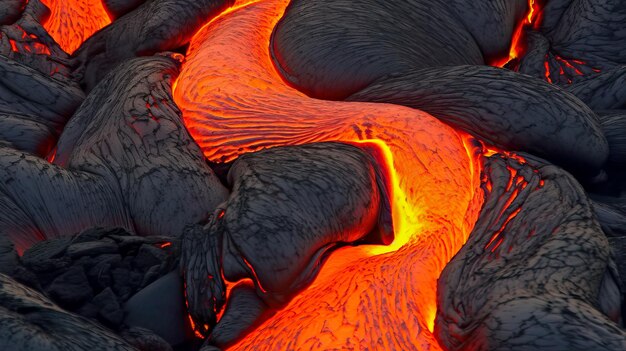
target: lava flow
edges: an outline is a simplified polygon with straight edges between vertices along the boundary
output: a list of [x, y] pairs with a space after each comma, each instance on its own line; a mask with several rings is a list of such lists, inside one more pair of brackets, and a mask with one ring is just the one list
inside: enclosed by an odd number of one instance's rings
[[509, 63], [521, 57], [526, 49], [523, 38], [524, 29], [530, 27], [538, 28], [540, 21], [539, 17], [541, 8], [539, 4], [539, 0], [528, 0], [528, 12], [524, 19], [519, 23], [514, 32], [511, 41], [509, 56], [494, 62], [490, 65], [498, 67], [504, 67]]
[[269, 0], [248, 3], [231, 8], [203, 27], [192, 40], [183, 69], [174, 87], [174, 97], [183, 114], [187, 127], [210, 161], [227, 162], [244, 153], [275, 146], [330, 141], [372, 144], [384, 155], [393, 187], [392, 208], [395, 239], [391, 246], [362, 246], [341, 248], [329, 257], [316, 280], [282, 309], [231, 349], [279, 350], [361, 348], [407, 350], [436, 350], [440, 348], [431, 332], [436, 311], [436, 281], [444, 266], [465, 242], [481, 208], [480, 167], [468, 135], [457, 131], [424, 112], [396, 105], [315, 100], [288, 86], [276, 71], [269, 54], [269, 42], [272, 31], [288, 4], [289, 0]]
[[109, 16], [100, 0], [65, 1], [61, 0], [41, 0], [51, 11], [50, 18], [44, 23], [44, 27], [60, 46], [62, 49], [71, 54], [88, 38], [94, 33], [111, 22]]

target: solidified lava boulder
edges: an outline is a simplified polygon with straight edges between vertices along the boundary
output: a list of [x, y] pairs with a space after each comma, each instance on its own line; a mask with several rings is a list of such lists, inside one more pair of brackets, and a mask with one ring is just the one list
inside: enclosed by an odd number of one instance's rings
[[15, 21], [19, 18], [22, 11], [28, 0], [3, 0], [2, 7], [0, 10], [0, 25], [10, 24]]
[[496, 154], [485, 161], [485, 202], [481, 214], [467, 242], [443, 271], [438, 284], [438, 308], [435, 333], [446, 350], [607, 350], [626, 350], [626, 332], [617, 324], [621, 319], [621, 300], [619, 275], [610, 253], [609, 244], [596, 219], [589, 201], [580, 185], [572, 176], [561, 169], [544, 161], [528, 156], [523, 160]]
[[216, 314], [225, 304], [224, 278], [231, 282], [245, 278], [253, 279], [256, 286], [256, 295], [250, 293], [250, 287], [240, 286], [237, 290], [236, 303], [252, 310], [251, 314], [244, 318], [235, 318], [238, 311], [229, 309], [223, 326], [219, 324], [214, 339], [221, 344], [226, 344], [242, 334], [270, 307], [282, 306], [295, 294], [311, 282], [328, 254], [341, 245], [358, 242], [378, 243], [387, 241], [392, 232], [390, 207], [387, 201], [384, 173], [377, 168], [369, 154], [354, 146], [338, 143], [321, 143], [309, 145], [275, 148], [245, 155], [234, 162], [228, 174], [228, 181], [233, 188], [229, 199], [221, 205], [205, 227], [197, 226], [189, 228], [183, 237], [183, 253], [181, 265], [185, 277], [190, 313], [198, 324], [215, 325]]
[[350, 96], [347, 100], [398, 104], [423, 110], [448, 123], [468, 132], [493, 145], [509, 150], [525, 151], [548, 159], [571, 170], [592, 175], [603, 167], [609, 154], [609, 148], [597, 116], [592, 110], [575, 96], [544, 82], [508, 70], [485, 66], [453, 66], [422, 69], [400, 74], [389, 75], [376, 81], [366, 88]]
[[178, 261], [177, 244], [164, 237], [146, 237], [134, 236], [122, 229], [116, 228], [107, 229], [93, 228], [74, 236], [40, 242], [24, 253], [22, 257], [18, 258], [12, 246], [6, 246], [0, 257], [0, 262], [6, 262], [14, 267], [7, 274], [25, 283], [47, 295], [52, 301], [67, 310], [97, 321], [115, 330], [125, 330], [124, 320], [125, 316], [123, 304], [138, 292], [176, 268]]
[[[226, 198], [227, 191], [206, 163], [202, 154], [183, 126], [182, 118], [171, 97], [171, 84], [177, 73], [177, 62], [169, 57], [159, 56], [131, 60], [118, 68], [92, 92], [74, 115], [61, 136], [57, 146], [55, 165], [33, 155], [17, 150], [5, 144], [0, 144], [0, 204], [9, 210], [0, 212], [0, 235], [9, 236], [21, 252], [39, 241], [76, 233], [95, 226], [120, 227], [147, 235], [161, 235], [178, 236], [186, 225], [200, 221]], [[60, 88], [51, 92], [49, 104], [58, 105], [63, 103], [63, 99], [52, 99], [64, 91]], [[29, 111], [33, 106], [25, 103], [20, 105]], [[0, 101], [0, 107], [13, 96], [4, 99]]]
[[79, 266], [73, 266], [66, 269], [63, 273], [53, 280], [51, 284], [47, 287], [46, 292], [63, 307], [74, 307], [85, 302], [94, 296], [83, 267]]
[[4, 274], [0, 274], [0, 349], [20, 351], [79, 351], [90, 350], [97, 351], [101, 350], [132, 351], [137, 350], [113, 332], [94, 322], [61, 309], [42, 294], [15, 281]]
[[188, 43], [194, 33], [205, 23], [208, 18], [215, 16], [232, 4], [234, 0], [155, 0], [147, 1], [96, 33], [82, 44], [74, 55], [79, 64], [74, 74], [80, 76], [82, 84], [88, 92], [96, 86], [104, 77], [111, 70], [128, 59], [140, 56], [149, 56], [161, 52], [174, 50]]

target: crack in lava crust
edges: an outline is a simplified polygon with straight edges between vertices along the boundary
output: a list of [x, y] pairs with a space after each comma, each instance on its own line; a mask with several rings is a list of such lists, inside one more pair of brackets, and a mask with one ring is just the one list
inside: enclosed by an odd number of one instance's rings
[[315, 100], [286, 85], [276, 71], [269, 54], [269, 42], [272, 31], [290, 1], [284, 0], [250, 2], [229, 9], [198, 32], [191, 42], [186, 62], [174, 88], [174, 97], [183, 114], [187, 128], [211, 162], [227, 162], [244, 153], [270, 147], [328, 141], [341, 141], [351, 143], [371, 143], [385, 155], [393, 190], [392, 204], [395, 239], [391, 246], [363, 246], [342, 248], [330, 256], [315, 281], [272, 317], [230, 349], [277, 350], [350, 348], [359, 349], [436, 350], [440, 348], [430, 331], [436, 311], [436, 281], [444, 266], [466, 241], [482, 204], [482, 194], [479, 190], [480, 170], [476, 149], [471, 146], [470, 137], [449, 127], [425, 112], [395, 105]]

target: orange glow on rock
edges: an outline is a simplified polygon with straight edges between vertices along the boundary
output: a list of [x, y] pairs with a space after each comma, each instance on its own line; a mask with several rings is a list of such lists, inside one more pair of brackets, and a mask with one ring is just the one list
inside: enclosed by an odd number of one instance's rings
[[446, 125], [425, 112], [396, 105], [315, 100], [288, 86], [276, 71], [268, 51], [271, 32], [289, 4], [289, 0], [268, 0], [241, 4], [229, 9], [203, 27], [191, 41], [186, 61], [174, 88], [174, 97], [183, 114], [187, 128], [211, 162], [229, 162], [241, 154], [276, 146], [331, 141], [369, 144], [385, 155], [389, 180], [393, 185], [392, 209], [395, 238], [391, 246], [361, 246], [341, 248], [330, 255], [314, 282], [295, 297], [291, 302], [230, 349], [281, 350], [307, 350], [361, 348], [399, 350], [441, 350], [432, 333], [436, 307], [436, 281], [445, 265], [467, 240], [482, 204], [479, 155], [469, 136]]
[[61, 47], [62, 49], [71, 54], [88, 38], [94, 33], [100, 29], [111, 23], [109, 16], [100, 0], [41, 0], [51, 11], [51, 17], [44, 23], [44, 27]]
[[[33, 34], [28, 34], [20, 25], [16, 24], [12, 28], [15, 32], [13, 33], [21, 32], [21, 38], [18, 40], [12, 38], [8, 38], [9, 43], [13, 52], [18, 53], [38, 54], [43, 55], [50, 55], [50, 49], [45, 45], [40, 42], [38, 37]], [[0, 38], [2, 35], [0, 32]]]

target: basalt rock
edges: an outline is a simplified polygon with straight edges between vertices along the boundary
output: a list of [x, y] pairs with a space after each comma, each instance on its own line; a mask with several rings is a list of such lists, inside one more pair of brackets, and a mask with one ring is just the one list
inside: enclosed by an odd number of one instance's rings
[[[2, 133], [6, 141], [16, 144], [26, 151], [32, 151], [45, 155], [50, 149], [66, 123], [84, 99], [84, 94], [77, 85], [54, 79], [36, 70], [4, 56], [0, 55], [0, 105], [0, 110], [4, 117], [2, 123], [6, 128]], [[30, 143], [25, 139], [31, 138]]]
[[44, 28], [42, 24], [49, 20], [50, 10], [38, 0], [28, 0], [17, 21], [10, 23], [0, 23], [0, 54], [40, 72], [42, 74], [71, 85], [75, 85], [70, 76], [72, 66], [69, 57]]
[[[545, 2], [545, 7], [541, 10], [540, 23], [533, 29], [527, 29], [527, 43], [528, 50], [517, 69], [521, 72], [535, 76], [565, 87], [583, 81], [582, 86], [574, 89], [579, 90], [589, 84], [590, 89], [610, 92], [615, 90], [615, 76], [622, 75], [614, 70], [623, 70], [620, 66], [626, 65], [626, 56], [623, 47], [626, 36], [623, 30], [623, 24], [626, 17], [626, 4], [619, 0], [598, 1], [590, 0], [553, 0]], [[601, 73], [600, 80], [613, 80], [604, 87], [600, 87], [598, 83], [591, 83], [586, 79], [597, 75]], [[599, 101], [590, 101], [591, 105], [604, 103], [613, 100], [608, 96], [599, 96]]]
[[604, 70], [620, 65], [626, 64], [626, 53], [622, 47], [626, 39], [626, 34], [623, 29], [623, 25], [626, 20], [626, 3], [620, 0], [595, 1], [591, 0], [572, 0], [570, 1], [556, 1], [555, 7], [560, 4], [562, 11], [561, 16], [549, 15], [554, 19], [559, 18], [556, 23], [548, 22], [541, 30], [549, 40], [554, 51], [564, 58], [571, 58], [580, 60], [593, 67]]
[[[422, 241], [449, 256], [427, 267], [425, 246], [403, 246], [411, 255], [397, 270], [388, 263], [375, 279], [345, 283], [368, 290], [358, 296], [345, 290], [334, 298], [360, 302], [353, 332], [386, 332], [374, 324], [407, 307], [410, 313], [377, 341], [412, 336], [397, 345], [437, 345], [422, 319], [430, 301], [416, 299], [437, 277], [412, 285], [404, 276], [438, 272], [464, 241], [478, 210], [478, 184], [482, 182], [485, 203], [470, 238], [441, 275], [435, 334], [446, 350], [626, 350], [626, 333], [620, 328], [625, 264], [626, 207], [620, 197], [588, 197], [573, 177], [558, 167], [526, 154], [499, 153], [495, 148], [531, 152], [565, 168], [614, 196], [624, 189], [620, 176], [626, 165], [624, 2], [619, 0], [542, 0], [541, 23], [524, 29], [529, 51], [506, 67], [527, 75], [481, 65], [508, 54], [513, 32], [528, 10], [527, 0], [292, 1], [268, 45], [269, 22], [279, 18], [286, 1], [182, 0], [102, 0], [114, 21], [87, 40], [70, 59], [41, 27], [49, 14], [39, 0], [3, 0], [0, 11], [0, 350], [151, 350], [194, 349], [192, 328], [206, 336], [202, 351], [229, 347], [246, 336], [249, 343], [273, 341], [276, 329], [262, 327], [263, 338], [250, 337], [253, 330], [311, 283], [329, 254], [340, 246], [390, 243], [393, 233], [387, 180], [382, 159], [355, 145], [312, 142], [369, 140], [384, 143], [391, 152], [399, 189], [409, 197], [420, 191], [450, 203], [432, 219], [438, 231]], [[180, 101], [195, 100], [186, 108], [189, 130], [197, 130], [207, 158], [229, 161], [223, 187], [188, 132], [170, 93], [182, 56], [154, 53], [183, 49], [197, 29], [234, 3], [243, 7], [213, 23], [201, 41], [212, 42], [198, 58], [191, 49], [188, 62], [200, 63], [186, 83], [195, 89], [178, 90]], [[485, 145], [461, 132], [466, 131], [488, 143], [490, 157], [484, 159], [482, 179], [472, 150]], [[323, 102], [309, 98], [285, 85], [274, 69], [292, 86], [313, 97], [357, 102]], [[394, 272], [404, 284], [383, 284], [385, 273]], [[466, 214], [465, 223], [447, 215], [458, 210]], [[323, 294], [337, 292], [328, 284], [314, 288]], [[346, 304], [332, 312], [346, 320]], [[367, 335], [346, 342], [377, 342]], [[417, 109], [424, 110], [456, 128], [450, 128]], [[410, 186], [417, 177], [428, 186]], [[77, 81], [90, 93], [87, 99]], [[268, 65], [268, 51], [276, 66]]]
[[[216, 315], [225, 303], [224, 279], [235, 281], [248, 278], [254, 280], [257, 296], [252, 302], [245, 298], [247, 289], [242, 290], [243, 305], [276, 307], [284, 305], [292, 296], [311, 282], [329, 252], [340, 245], [358, 242], [389, 243], [391, 233], [390, 208], [387, 203], [385, 180], [370, 156], [355, 146], [336, 143], [322, 143], [303, 146], [276, 148], [242, 156], [233, 164], [227, 178], [233, 188], [230, 198], [219, 207], [215, 214], [204, 228], [198, 226], [190, 228], [183, 237], [183, 253], [181, 264], [186, 282], [189, 311], [198, 325], [215, 325]], [[246, 330], [255, 320], [227, 318], [229, 326], [216, 325], [221, 334], [217, 339], [221, 343], [225, 343]], [[259, 317], [263, 314], [259, 309], [254, 315]], [[229, 316], [238, 312], [229, 311]]]
[[126, 341], [133, 346], [142, 351], [171, 351], [174, 349], [167, 342], [157, 335], [147, 329], [135, 327], [132, 327], [122, 331], [121, 335], [124, 339]]
[[610, 148], [608, 163], [612, 166], [623, 168], [626, 166], [626, 110], [610, 110], [608, 111], [599, 111], [598, 115], [601, 127], [607, 139]]
[[54, 146], [56, 139], [57, 133], [51, 125], [42, 120], [38, 116], [30, 114], [0, 112], [0, 140], [17, 150], [43, 157], [47, 156]]
[[206, 217], [226, 196], [227, 192], [205, 162], [202, 154], [185, 129], [179, 112], [171, 98], [171, 84], [177, 73], [177, 62], [167, 57], [153, 57], [130, 61], [111, 74], [86, 100], [66, 127], [57, 145], [55, 164], [5, 146], [0, 146], [0, 174], [2, 194], [0, 202], [7, 210], [0, 213], [0, 234], [11, 237], [21, 252], [38, 241], [76, 233], [95, 226], [120, 227], [145, 235], [178, 236], [186, 224], [197, 222]]
[[591, 108], [595, 110], [603, 110], [626, 109], [626, 65], [621, 65], [590, 76], [583, 77], [572, 84], [567, 86], [565, 90], [576, 96]]
[[78, 84], [71, 79], [70, 74], [71, 70], [69, 57], [52, 38], [41, 25], [49, 15], [47, 8], [38, 0], [33, 0], [26, 2], [3, 2], [2, 7], [19, 6], [19, 17], [13, 22], [0, 25], [0, 99], [0, 141], [18, 150], [41, 157], [48, 156], [65, 124], [85, 97]]
[[132, 351], [136, 350], [116, 334], [98, 324], [87, 319], [65, 311], [53, 303], [43, 295], [19, 283], [3, 274], [0, 274], [0, 348], [4, 350], [25, 351], [49, 351], [116, 350]]
[[12, 23], [18, 19], [20, 15], [28, 1], [29, 0], [4, 0], [2, 4], [2, 8], [0, 8], [0, 25], [4, 25]]
[[139, 56], [149, 56], [159, 52], [175, 50], [188, 43], [192, 36], [208, 19], [218, 14], [234, 2], [232, 0], [156, 0], [144, 2], [137, 8], [96, 33], [83, 43], [79, 49], [73, 54], [78, 63], [75, 73], [88, 92], [109, 72], [124, 61]]
[[107, 13], [109, 13], [113, 20], [117, 19], [123, 15], [133, 10], [146, 1], [144, 0], [103, 0], [102, 2], [104, 7], [107, 9]]
[[589, 174], [597, 172], [603, 165], [609, 153], [609, 148], [595, 113], [576, 97], [544, 82], [503, 69], [485, 66], [458, 66], [425, 69], [406, 73], [390, 75], [381, 79], [351, 96], [346, 100], [391, 103], [423, 110], [444, 121], [501, 148], [529, 152], [542, 156], [557, 164]]
[[193, 332], [190, 327], [185, 302], [185, 294], [183, 286], [183, 281], [177, 272], [173, 271], [161, 277], [132, 296], [124, 305], [124, 324], [136, 328], [142, 328], [150, 331], [164, 340], [171, 345], [180, 345], [194, 338]]
[[[47, 295], [52, 301], [69, 311], [97, 321], [114, 330], [124, 330], [124, 315], [123, 304], [132, 296], [175, 269], [178, 263], [178, 244], [167, 237], [142, 237], [134, 236], [118, 228], [92, 228], [77, 235], [39, 242], [29, 249], [19, 258], [11, 245], [3, 245], [0, 254], [0, 262], [7, 264], [2, 272]], [[144, 256], [147, 251], [158, 251], [158, 259], [145, 260]], [[132, 238], [133, 244], [129, 244]]]
[[581, 187], [572, 176], [557, 167], [526, 155], [525, 161], [496, 154], [485, 161], [485, 204], [467, 243], [444, 269], [438, 283], [438, 308], [435, 332], [438, 339], [447, 350], [616, 350], [626, 348], [626, 332], [617, 325], [621, 318], [621, 299], [618, 274], [610, 255], [609, 245], [593, 213], [592, 208]]
[[126, 205], [124, 209], [132, 219], [132, 227], [136, 232], [153, 235], [179, 235], [187, 224], [195, 223], [205, 218], [226, 198], [227, 192], [206, 163], [202, 154], [185, 129], [180, 112], [172, 100], [171, 86], [178, 73], [178, 62], [168, 57], [158, 56], [147, 58], [140, 58], [129, 61], [110, 74], [107, 79], [92, 92], [67, 125], [57, 145], [55, 164], [66, 166], [69, 170], [76, 170], [99, 176], [115, 189]]
[[246, 335], [256, 324], [263, 320], [266, 315], [272, 313], [272, 309], [267, 306], [257, 294], [253, 282], [249, 281], [240, 283], [233, 287], [230, 293], [228, 304], [219, 322], [211, 332], [210, 336], [207, 340], [207, 344], [225, 348], [235, 341], [240, 339]]
[[[520, 0], [508, 1], [510, 0], [479, 0], [475, 1], [457, 0], [445, 2], [454, 12], [458, 19], [469, 32], [476, 41], [479, 46], [486, 62], [508, 55], [510, 48], [516, 25], [522, 20], [524, 16], [529, 10], [528, 5], [528, 1]], [[454, 17], [453, 18], [438, 19], [446, 22], [455, 21]]]
[[[336, 100], [341, 100], [387, 74], [437, 66], [485, 64], [479, 45], [457, 16], [457, 11], [464, 11], [461, 2], [455, 2], [458, 6], [454, 8], [444, 1], [383, 1], [371, 0], [355, 2], [344, 0], [324, 0], [316, 1], [296, 0], [291, 2], [284, 16], [275, 28], [270, 47], [277, 67], [287, 81], [311, 97]], [[509, 40], [504, 40], [494, 48], [505, 44]], [[520, 2], [516, 1], [505, 2], [511, 4]]]
[[600, 224], [604, 233], [609, 237], [615, 237], [626, 236], [626, 212], [618, 206], [604, 201], [597, 201], [592, 201], [592, 202], [598, 221]]

